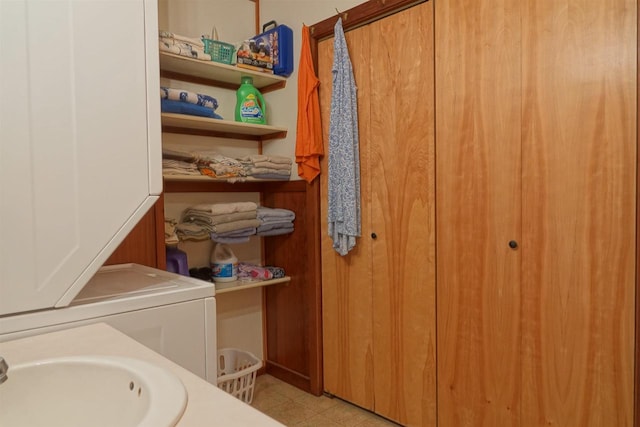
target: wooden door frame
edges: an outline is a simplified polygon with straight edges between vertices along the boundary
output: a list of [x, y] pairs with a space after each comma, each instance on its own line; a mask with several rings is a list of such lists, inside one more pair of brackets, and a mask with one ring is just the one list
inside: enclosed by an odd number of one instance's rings
[[[310, 46], [315, 72], [318, 73], [318, 43], [322, 40], [334, 36], [334, 27], [339, 18], [342, 18], [343, 31], [347, 32], [418, 4], [424, 3], [429, 0], [389, 0], [385, 1], [371, 0], [344, 11], [337, 11], [336, 15], [314, 24], [309, 27], [310, 39]], [[317, 269], [315, 289], [318, 290], [318, 301], [322, 300], [321, 291], [322, 287], [321, 268], [322, 263], [321, 256], [321, 238], [313, 240], [313, 252]], [[316, 343], [320, 349], [320, 356], [316, 362], [315, 368], [320, 371], [320, 390], [316, 389], [311, 392], [324, 390], [324, 386], [322, 382], [323, 377], [322, 342], [322, 310], [317, 317], [320, 327], [319, 339]], [[313, 227], [321, 234], [321, 230], [320, 193], [320, 186], [316, 184], [313, 193], [316, 199], [316, 205], [318, 209], [318, 215], [315, 215]]]
[[[636, 149], [637, 153], [636, 172], [636, 200], [637, 204], [636, 209], [636, 298], [635, 312], [636, 320], [635, 334], [636, 338], [635, 347], [635, 419], [634, 426], [640, 427], [640, 330], [640, 273], [639, 269], [640, 261], [640, 175], [638, 168], [640, 165], [640, 31], [637, 29], [637, 34], [638, 38], [637, 43], [637, 84], [636, 111], [636, 133], [637, 145]], [[640, 8], [636, 3], [637, 15], [637, 28], [640, 26]]]

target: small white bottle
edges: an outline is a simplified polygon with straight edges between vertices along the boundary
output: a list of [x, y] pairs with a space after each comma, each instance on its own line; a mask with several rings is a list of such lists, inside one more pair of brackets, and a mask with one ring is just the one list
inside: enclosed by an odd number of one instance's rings
[[237, 280], [237, 268], [238, 260], [228, 245], [217, 243], [212, 251], [210, 261], [210, 265], [212, 269], [212, 274], [214, 282], [228, 282]]

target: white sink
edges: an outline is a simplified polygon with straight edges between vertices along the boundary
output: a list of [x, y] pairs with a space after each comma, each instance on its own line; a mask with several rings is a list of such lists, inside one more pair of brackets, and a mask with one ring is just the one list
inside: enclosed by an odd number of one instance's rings
[[183, 384], [173, 373], [144, 361], [129, 358], [108, 356], [76, 356], [41, 360], [14, 366], [8, 359], [9, 368], [7, 381], [0, 385], [0, 426], [33, 427], [47, 426], [84, 427], [130, 427], [170, 427], [176, 425], [186, 408], [187, 394]]

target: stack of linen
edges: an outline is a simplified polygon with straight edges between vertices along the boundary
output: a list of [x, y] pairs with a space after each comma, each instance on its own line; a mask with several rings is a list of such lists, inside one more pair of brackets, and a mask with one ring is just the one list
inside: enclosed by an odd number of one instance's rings
[[183, 114], [218, 119], [224, 119], [215, 112], [218, 107], [218, 102], [215, 98], [208, 95], [196, 93], [182, 89], [178, 89], [166, 87], [160, 87], [161, 111], [167, 113]]
[[274, 155], [269, 156], [265, 155], [252, 155], [240, 159], [243, 163], [246, 170], [246, 175], [257, 179], [276, 180], [289, 180], [291, 172], [292, 159], [287, 157]]
[[159, 30], [159, 49], [162, 51], [199, 60], [211, 61], [211, 55], [204, 53], [204, 43], [199, 39], [179, 35], [163, 30]]
[[261, 206], [257, 208], [257, 219], [261, 222], [257, 229], [256, 234], [260, 236], [271, 236], [292, 233], [294, 229], [293, 222], [295, 218], [295, 213], [289, 210], [280, 208], [269, 208]]
[[233, 203], [201, 204], [190, 207], [183, 213], [181, 222], [176, 227], [176, 232], [181, 240], [200, 240], [211, 239], [220, 243], [241, 243], [249, 241], [249, 236], [256, 234], [257, 227], [262, 223], [257, 219], [257, 204], [253, 202], [237, 202]]
[[236, 178], [244, 177], [246, 174], [244, 166], [240, 161], [217, 153], [212, 151], [193, 151], [191, 152], [172, 149], [164, 147], [163, 150], [163, 174], [168, 175], [203, 175], [215, 178], [225, 178], [229, 180]]
[[164, 233], [165, 239], [165, 244], [169, 246], [177, 245], [179, 243], [179, 239], [176, 232], [177, 221], [175, 219], [167, 218], [165, 221], [165, 229]]

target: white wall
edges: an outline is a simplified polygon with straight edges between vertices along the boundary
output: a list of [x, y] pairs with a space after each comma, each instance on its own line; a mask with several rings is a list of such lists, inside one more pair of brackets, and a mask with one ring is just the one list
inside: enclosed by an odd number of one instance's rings
[[[289, 131], [286, 139], [264, 145], [264, 153], [289, 156], [295, 160], [295, 147], [297, 115], [297, 70], [300, 58], [301, 38], [301, 31], [303, 23], [309, 26], [335, 15], [337, 9], [341, 12], [364, 2], [361, 0], [260, 0], [261, 23], [273, 20], [292, 28], [294, 35], [294, 71], [288, 79], [286, 89], [269, 93], [267, 97], [267, 104], [271, 113], [269, 119], [275, 124], [288, 127]], [[291, 179], [299, 179], [295, 171]]]
[[[294, 71], [288, 79], [286, 89], [266, 93], [268, 123], [289, 128], [287, 139], [270, 141], [263, 144], [263, 153], [288, 156], [295, 160], [295, 148], [297, 113], [297, 71], [300, 56], [301, 32], [303, 23], [309, 26], [337, 14], [335, 8], [342, 12], [364, 1], [358, 0], [260, 0], [261, 24], [273, 20], [292, 28], [294, 36]], [[217, 30], [220, 41], [236, 43], [255, 35], [254, 3], [248, 0], [159, 0], [159, 28], [182, 35], [198, 38], [202, 35], [211, 33], [213, 25]], [[262, 344], [262, 294], [259, 288], [217, 296], [218, 324], [218, 347], [236, 347], [250, 351], [260, 358], [264, 358]], [[253, 142], [224, 140], [173, 134], [163, 134], [163, 143], [198, 148], [218, 149], [223, 155], [240, 156], [255, 153], [257, 144]], [[191, 204], [247, 200], [256, 201], [256, 193], [229, 193], [221, 194], [201, 193], [165, 194], [165, 213], [167, 217], [179, 218], [181, 212]], [[229, 121], [233, 119], [235, 104], [235, 93], [229, 90], [209, 87], [162, 79], [161, 84], [195, 91], [216, 97], [221, 105], [217, 112]], [[212, 242], [184, 242], [178, 246], [187, 253], [190, 268], [207, 265]], [[261, 258], [259, 239], [255, 238], [248, 244], [233, 246], [234, 253], [242, 261], [259, 262]], [[292, 179], [297, 179], [297, 169], [294, 163]]]

